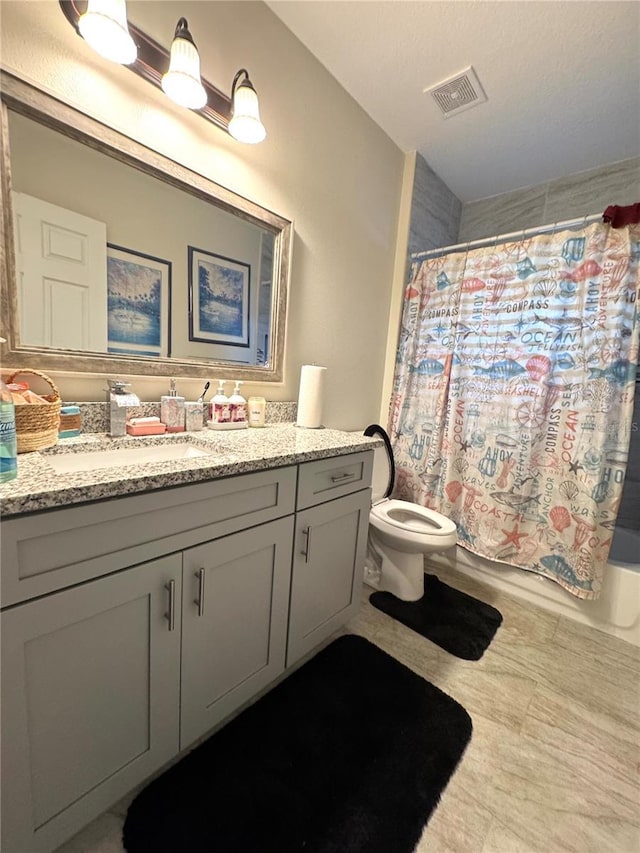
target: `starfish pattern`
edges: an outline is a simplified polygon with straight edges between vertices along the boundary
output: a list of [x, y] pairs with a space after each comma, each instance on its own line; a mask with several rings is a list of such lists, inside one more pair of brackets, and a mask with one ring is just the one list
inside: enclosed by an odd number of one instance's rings
[[503, 542], [499, 543], [502, 546], [511, 543], [519, 550], [520, 548], [520, 539], [526, 537], [528, 533], [520, 533], [517, 522], [511, 531], [503, 529], [500, 531], [505, 534], [505, 538]]
[[469, 448], [471, 446], [469, 442], [465, 441], [461, 442], [460, 447], [462, 451], [466, 452]]
[[578, 461], [577, 460], [569, 464], [569, 468], [572, 473], [577, 474], [578, 470], [583, 469], [583, 465]]

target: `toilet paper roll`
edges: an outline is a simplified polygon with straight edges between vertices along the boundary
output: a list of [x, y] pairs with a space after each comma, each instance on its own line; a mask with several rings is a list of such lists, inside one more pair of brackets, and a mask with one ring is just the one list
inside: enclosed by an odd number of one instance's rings
[[320, 428], [322, 424], [323, 392], [325, 367], [314, 365], [303, 365], [301, 370], [296, 423], [298, 427], [311, 428]]

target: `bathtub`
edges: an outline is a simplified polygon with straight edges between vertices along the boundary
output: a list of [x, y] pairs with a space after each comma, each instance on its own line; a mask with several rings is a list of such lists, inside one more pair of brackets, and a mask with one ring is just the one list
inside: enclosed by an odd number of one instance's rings
[[467, 574], [485, 583], [524, 599], [532, 603], [610, 634], [640, 647], [640, 532], [624, 528], [616, 528], [600, 598], [595, 601], [584, 601], [576, 598], [554, 582], [537, 574], [482, 558], [458, 546], [447, 553], [429, 555], [428, 562], [438, 569], [440, 578], [446, 581], [446, 570], [454, 570]]

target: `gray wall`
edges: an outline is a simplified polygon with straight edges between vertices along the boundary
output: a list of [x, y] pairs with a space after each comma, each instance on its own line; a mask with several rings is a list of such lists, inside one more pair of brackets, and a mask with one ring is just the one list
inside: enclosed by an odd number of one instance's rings
[[640, 530], [640, 384], [637, 383], [631, 434], [628, 466], [618, 516], [619, 525], [629, 529]]
[[578, 173], [539, 185], [464, 204], [461, 218], [458, 243], [553, 223], [602, 212], [610, 204], [627, 205], [640, 201], [640, 158], [634, 158], [595, 169]]
[[408, 249], [408, 253], [419, 252], [456, 243], [462, 208], [462, 203], [430, 167], [421, 155], [417, 153], [415, 170]]

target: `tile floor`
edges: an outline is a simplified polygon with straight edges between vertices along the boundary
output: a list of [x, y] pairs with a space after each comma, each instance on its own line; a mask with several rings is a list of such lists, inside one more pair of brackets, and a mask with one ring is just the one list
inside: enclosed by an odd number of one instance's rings
[[[471, 715], [474, 728], [472, 740], [415, 852], [421, 853], [640, 853], [640, 649], [624, 642], [534, 606], [456, 573], [446, 577], [449, 583], [499, 608], [505, 620], [480, 662], [458, 660], [369, 605], [366, 587], [361, 613], [346, 628], [364, 636], [459, 701]], [[59, 849], [58, 853], [122, 853], [120, 835], [128, 801], [123, 801]]]

